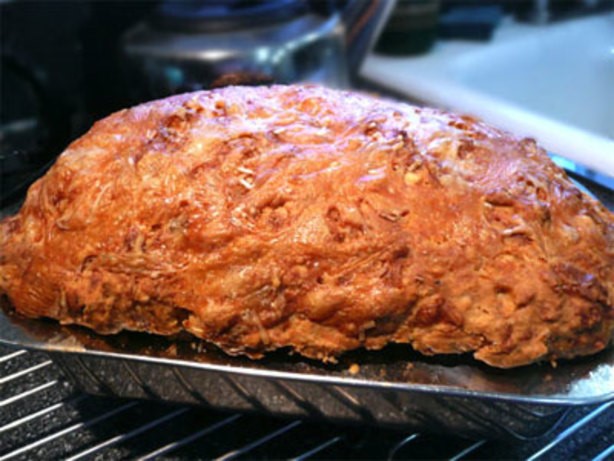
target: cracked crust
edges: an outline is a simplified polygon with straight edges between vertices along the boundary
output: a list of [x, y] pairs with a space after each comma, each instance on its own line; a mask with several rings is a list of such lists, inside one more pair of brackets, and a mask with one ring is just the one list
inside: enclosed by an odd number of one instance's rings
[[30, 188], [21, 212], [0, 222], [0, 293], [5, 293], [18, 311], [30, 317], [50, 317], [110, 334], [125, 329], [170, 334], [185, 330], [232, 353], [260, 357], [264, 352], [287, 346], [308, 357], [330, 361], [341, 352], [360, 347], [378, 349], [391, 342], [406, 343], [425, 354], [473, 352], [476, 358], [493, 366], [505, 367], [594, 353], [607, 347], [614, 330], [614, 215], [579, 191], [532, 140], [518, 138], [471, 118], [312, 86], [275, 86], [257, 88], [237, 87], [188, 94], [148, 103], [109, 116], [68, 147], [50, 171]]

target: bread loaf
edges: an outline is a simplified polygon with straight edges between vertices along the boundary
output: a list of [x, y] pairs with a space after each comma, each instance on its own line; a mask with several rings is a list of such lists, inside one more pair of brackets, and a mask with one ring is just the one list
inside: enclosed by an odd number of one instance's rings
[[311, 358], [330, 360], [344, 351], [358, 348], [379, 349], [390, 343], [405, 343], [426, 355], [473, 352], [475, 358], [497, 367], [512, 367], [538, 361], [592, 354], [607, 347], [614, 329], [614, 220], [611, 212], [579, 191], [533, 140], [516, 137], [472, 118], [315, 86], [275, 86], [267, 87], [231, 87], [176, 96], [121, 111], [102, 120], [65, 150], [48, 173], [32, 186], [19, 213], [0, 222], [0, 288], [18, 312], [31, 317], [50, 317], [67, 324], [80, 324], [106, 334], [128, 329], [166, 335], [186, 331], [230, 353], [261, 357], [265, 352], [284, 347]]

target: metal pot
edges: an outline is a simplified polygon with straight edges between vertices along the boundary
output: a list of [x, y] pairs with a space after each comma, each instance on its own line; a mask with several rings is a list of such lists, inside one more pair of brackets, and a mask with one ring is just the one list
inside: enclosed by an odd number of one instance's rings
[[353, 67], [357, 65], [373, 42], [373, 38], [395, 3], [387, 0], [368, 1], [356, 0], [350, 2], [343, 8], [320, 2], [309, 3], [303, 0], [263, 0], [257, 1], [235, 0], [198, 1], [196, 2], [163, 1], [149, 18], [133, 27], [124, 35], [122, 43], [123, 58], [132, 98], [136, 100], [146, 100], [180, 92], [209, 88], [221, 76], [232, 74], [252, 75], [259, 81], [265, 76], [278, 83], [313, 82], [335, 87], [347, 87]]

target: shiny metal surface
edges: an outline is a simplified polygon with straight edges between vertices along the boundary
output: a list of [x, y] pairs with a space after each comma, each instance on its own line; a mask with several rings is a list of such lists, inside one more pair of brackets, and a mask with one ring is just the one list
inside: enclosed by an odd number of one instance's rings
[[286, 83], [306, 81], [338, 87], [347, 87], [348, 79], [344, 48], [344, 27], [338, 14], [325, 19], [313, 14], [307, 14], [286, 23], [270, 25], [225, 33], [206, 33], [190, 34], [159, 31], [146, 24], [140, 24], [128, 32], [123, 40], [123, 60], [134, 98], [145, 100], [182, 92], [207, 88], [222, 75], [241, 73], [267, 76], [280, 83]]
[[[126, 32], [122, 39], [122, 60], [133, 98], [138, 101], [146, 100], [183, 92], [209, 88], [222, 76], [237, 74], [251, 75], [254, 80], [265, 77], [278, 83], [309, 82], [345, 89], [357, 75], [364, 58], [373, 46], [395, 5], [397, 0], [350, 0], [343, 9], [332, 8], [331, 2], [326, 14], [319, 13], [312, 8], [279, 21], [261, 23], [262, 18], [231, 28], [216, 29], [215, 22], [192, 31], [188, 19], [184, 28], [166, 28], [150, 20], [143, 21]], [[249, 6], [250, 2], [243, 2], [243, 6]], [[320, 2], [321, 8], [326, 6], [324, 2]]]
[[[56, 364], [42, 368], [35, 366], [48, 360], [48, 354], [0, 345], [0, 378], [29, 369], [34, 370], [0, 387], [0, 460], [61, 459], [138, 459], [177, 460], [222, 458], [231, 459], [433, 459], [580, 459], [611, 460], [614, 444], [614, 402], [573, 408], [554, 430], [545, 437], [528, 441], [514, 440], [465, 439], [453, 434], [445, 436], [408, 430], [387, 430], [366, 425], [334, 425], [319, 421], [291, 420], [241, 413], [225, 413], [212, 409], [150, 401], [129, 401], [83, 394], [65, 380], [65, 375]], [[28, 398], [15, 398], [26, 393]]]
[[280, 416], [321, 419], [450, 432], [475, 437], [529, 439], [549, 433], [573, 406], [614, 402], [614, 348], [592, 357], [563, 362], [554, 367], [549, 364], [541, 364], [510, 370], [493, 369], [468, 357], [427, 358], [399, 346], [388, 347], [384, 351], [347, 353], [337, 365], [325, 365], [282, 353], [272, 354], [261, 361], [230, 357], [201, 342], [168, 339], [135, 333], [101, 336], [78, 327], [66, 327], [50, 321], [24, 319], [4, 307], [0, 319], [0, 343], [26, 349], [45, 351], [86, 393], [194, 404], [228, 410], [257, 412]]

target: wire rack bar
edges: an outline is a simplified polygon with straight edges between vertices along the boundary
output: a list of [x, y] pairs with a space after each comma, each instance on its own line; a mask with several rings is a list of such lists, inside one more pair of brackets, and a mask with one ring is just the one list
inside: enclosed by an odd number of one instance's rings
[[71, 400], [60, 402], [42, 409], [10, 422], [0, 427], [0, 434], [13, 429], [21, 425], [41, 417], [45, 415], [53, 412], [65, 406], [71, 405], [76, 403], [86, 398], [86, 395], [80, 395]]
[[16, 395], [0, 401], [0, 408], [8, 405], [39, 392], [47, 389], [59, 383], [57, 380], [53, 380], [41, 385]]
[[27, 452], [31, 450], [70, 433], [83, 428], [89, 427], [137, 405], [139, 402], [130, 402], [100, 415], [87, 421], [77, 423], [33, 442], [1, 456], [0, 457], [0, 461], [5, 461], [19, 455]]
[[216, 458], [216, 461], [228, 461], [234, 459], [243, 454], [248, 452], [253, 449], [285, 433], [302, 424], [302, 420], [296, 420], [270, 433], [265, 436], [254, 441], [240, 448], [231, 451], [225, 454], [220, 457]]
[[189, 411], [189, 407], [184, 407], [163, 416], [123, 434], [118, 435], [97, 444], [89, 448], [66, 459], [66, 461], [75, 461], [85, 457], [103, 449], [121, 442], [128, 440], [153, 428], [161, 424]]
[[317, 446], [303, 453], [297, 457], [292, 459], [292, 461], [304, 461], [320, 452], [337, 443], [344, 438], [341, 436], [336, 436]]
[[614, 443], [607, 448], [595, 457], [594, 457], [592, 461], [606, 461], [611, 455], [614, 459]]
[[601, 405], [591, 412], [571, 425], [566, 429], [559, 433], [554, 439], [532, 455], [526, 459], [528, 461], [533, 461], [539, 458], [552, 449], [564, 440], [611, 407], [614, 403], [614, 401], [610, 401]]
[[486, 443], [488, 441], [486, 440], [481, 440], [472, 444], [461, 451], [449, 459], [449, 461], [458, 461], [470, 453], [476, 450]]
[[7, 376], [0, 378], [0, 384], [4, 384], [31, 373], [46, 367], [52, 364], [52, 360], [48, 360], [23, 370], [21, 370]]
[[170, 443], [138, 458], [138, 461], [149, 461], [176, 450], [216, 430], [234, 422], [242, 416], [239, 414], [235, 414], [212, 425], [206, 427], [187, 436]]
[[0, 363], [3, 363], [13, 359], [22, 355], [26, 354], [28, 352], [24, 349], [22, 349], [8, 354], [4, 356], [0, 357]]
[[413, 433], [403, 439], [392, 447], [389, 451], [387, 459], [390, 461], [394, 459], [397, 453], [400, 449], [419, 437], [421, 435], [418, 433]]

